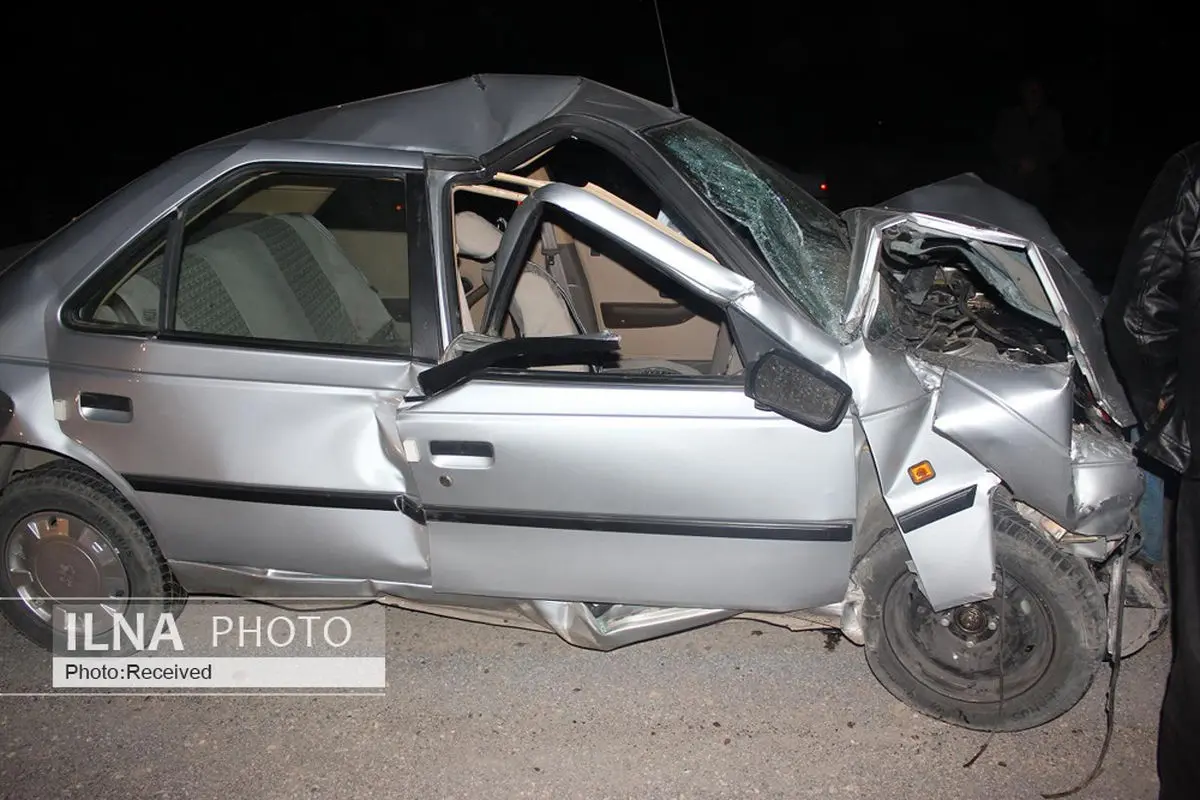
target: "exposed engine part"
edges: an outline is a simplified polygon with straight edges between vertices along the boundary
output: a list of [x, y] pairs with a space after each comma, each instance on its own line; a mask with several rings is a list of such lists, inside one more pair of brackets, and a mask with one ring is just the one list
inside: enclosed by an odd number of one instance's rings
[[[960, 243], [949, 240], [915, 253], [885, 246], [881, 274], [889, 290], [881, 308], [882, 321], [873, 338], [888, 346], [980, 360], [1033, 364], [1060, 363], [1070, 360], [1070, 347], [1063, 332], [1009, 306], [983, 278], [976, 274]], [[1076, 420], [1120, 436], [1120, 431], [1100, 408], [1081, 374], [1073, 381], [1076, 401]]]
[[1065, 338], [1060, 332], [1005, 307], [1000, 299], [993, 299], [985, 281], [974, 282], [968, 270], [956, 264], [930, 263], [901, 271], [883, 270], [884, 278], [891, 284], [896, 301], [892, 308], [895, 318], [892, 333], [908, 347], [935, 352], [960, 354], [963, 349], [981, 341], [992, 346], [979, 354], [992, 357], [994, 352], [1007, 360], [1023, 363], [1049, 363], [1066, 361], [1069, 350]]
[[995, 360], [1001, 357], [999, 349], [990, 341], [980, 338], [959, 338], [947, 343], [942, 349], [943, 353], [960, 357], [985, 360]]
[[1025, 503], [1014, 499], [1013, 506], [1021, 516], [1035, 526], [1050, 539], [1080, 558], [1095, 563], [1102, 562], [1109, 557], [1124, 540], [1125, 536], [1114, 536], [1109, 538], [1070, 531], [1041, 512]]

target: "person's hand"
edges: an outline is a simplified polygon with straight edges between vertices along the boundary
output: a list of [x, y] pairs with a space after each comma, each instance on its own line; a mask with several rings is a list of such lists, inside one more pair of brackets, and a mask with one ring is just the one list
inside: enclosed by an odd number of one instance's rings
[[1167, 403], [1166, 398], [1161, 398], [1158, 402], [1157, 409], [1160, 414], [1165, 408]]

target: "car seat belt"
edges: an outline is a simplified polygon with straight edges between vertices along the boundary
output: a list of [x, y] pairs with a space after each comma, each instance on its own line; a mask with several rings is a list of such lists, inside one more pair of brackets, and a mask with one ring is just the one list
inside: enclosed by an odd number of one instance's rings
[[570, 284], [562, 265], [560, 255], [560, 245], [550, 223], [542, 223], [541, 232], [541, 238], [542, 252], [545, 259], [545, 271], [565, 303], [572, 318], [581, 333], [588, 333], [570, 293]]
[[559, 243], [550, 223], [542, 223], [541, 229], [542, 251], [545, 258], [546, 269], [564, 290], [569, 289], [569, 283], [559, 258]]
[[710, 375], [722, 375], [726, 373], [732, 358], [733, 350], [732, 336], [728, 322], [723, 322], [719, 327], [709, 372]]

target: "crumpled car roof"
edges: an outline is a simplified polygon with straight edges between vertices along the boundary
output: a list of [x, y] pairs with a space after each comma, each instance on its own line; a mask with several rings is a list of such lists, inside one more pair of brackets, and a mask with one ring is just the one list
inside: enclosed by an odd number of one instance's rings
[[502, 75], [481, 74], [445, 83], [311, 111], [238, 132], [209, 143], [204, 147], [244, 143], [256, 140], [294, 140], [375, 147], [477, 158], [553, 116], [573, 113], [599, 117], [635, 130], [684, 117], [678, 113], [658, 104], [579, 76]]

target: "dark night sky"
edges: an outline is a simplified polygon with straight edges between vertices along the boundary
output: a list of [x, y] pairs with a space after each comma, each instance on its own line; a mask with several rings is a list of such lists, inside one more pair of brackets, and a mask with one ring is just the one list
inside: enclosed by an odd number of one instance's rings
[[[1015, 85], [1026, 70], [1041, 74], [1064, 117], [1073, 158], [1072, 196], [1111, 198], [1131, 215], [1159, 164], [1172, 152], [1200, 136], [1195, 87], [1185, 83], [1196, 71], [1195, 22], [1167, 15], [1173, 5], [1139, 2], [1069, 14], [1042, 2], [1058, 19], [1043, 21], [1013, 4], [917, 3], [877, 14], [861, 3], [745, 2], [720, 6], [660, 0], [681, 106], [750, 147], [791, 167], [821, 169], [856, 202], [875, 202], [918, 183], [979, 166], [995, 114], [1015, 96]], [[8, 105], [7, 197], [0, 246], [45, 235], [139, 173], [179, 151], [235, 130], [305, 110], [484, 72], [577, 73], [664, 103], [670, 99], [650, 0], [614, 0], [605, 3], [513, 2], [474, 4], [459, 0], [427, 4], [281, 6], [257, 11], [251, 5], [156, 7], [153, 13], [47, 9], [9, 17], [8, 33], [22, 32], [4, 56]]]

